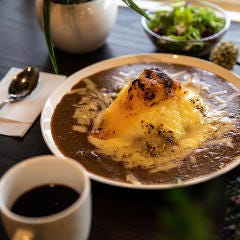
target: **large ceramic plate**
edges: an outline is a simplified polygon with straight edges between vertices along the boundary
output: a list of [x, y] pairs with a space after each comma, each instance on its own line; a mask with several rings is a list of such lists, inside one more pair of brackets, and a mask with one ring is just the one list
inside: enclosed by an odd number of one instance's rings
[[[44, 139], [47, 145], [52, 152], [54, 154], [58, 156], [64, 156], [63, 155], [54, 141], [51, 131], [50, 123], [55, 108], [65, 94], [77, 83], [82, 79], [102, 71], [128, 64], [145, 63], [162, 63], [177, 64], [202, 69], [217, 75], [223, 79], [230, 82], [240, 90], [240, 80], [238, 76], [223, 68], [212, 63], [195, 58], [184, 56], [168, 54], [140, 54], [138, 55], [130, 55], [111, 59], [94, 64], [79, 71], [67, 78], [64, 83], [57, 88], [51, 95], [44, 106], [41, 117], [41, 128]], [[97, 181], [116, 186], [129, 188], [148, 189], [160, 189], [176, 187], [180, 185], [183, 186], [195, 184], [208, 180], [225, 173], [239, 165], [240, 161], [239, 157], [222, 168], [207, 175], [197, 177], [180, 183], [160, 184], [133, 185], [129, 183], [115, 181], [89, 172], [89, 177]]]

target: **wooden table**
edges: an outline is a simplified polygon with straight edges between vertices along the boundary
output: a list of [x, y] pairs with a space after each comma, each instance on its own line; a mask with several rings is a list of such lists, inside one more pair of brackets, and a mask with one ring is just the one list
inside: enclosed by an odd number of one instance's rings
[[[240, 166], [223, 176], [195, 186], [172, 190], [145, 191], [116, 188], [92, 181], [93, 207], [93, 218], [90, 239], [95, 240], [130, 240], [169, 239], [198, 240], [205, 239], [209, 240], [220, 239], [226, 210], [224, 194], [227, 183], [239, 176]], [[41, 71], [53, 72], [50, 62], [43, 35], [37, 23], [34, 13], [34, 0], [0, 0], [0, 80], [12, 66], [23, 68], [29, 65], [37, 66]], [[120, 8], [117, 21], [112, 32], [103, 47], [92, 53], [81, 55], [67, 54], [57, 50], [56, 54], [59, 64], [60, 74], [69, 75], [84, 67], [99, 61], [128, 54], [147, 53], [158, 52], [145, 34], [140, 24], [140, 16], [128, 8]], [[17, 138], [0, 136], [0, 176], [12, 166], [23, 159], [38, 155], [51, 154], [43, 140], [40, 129], [40, 124], [38, 118], [24, 138]], [[234, 22], [225, 38], [240, 43], [240, 25]], [[8, 240], [1, 225], [0, 226], [0, 240]], [[240, 66], [235, 65], [233, 71], [240, 75]]]

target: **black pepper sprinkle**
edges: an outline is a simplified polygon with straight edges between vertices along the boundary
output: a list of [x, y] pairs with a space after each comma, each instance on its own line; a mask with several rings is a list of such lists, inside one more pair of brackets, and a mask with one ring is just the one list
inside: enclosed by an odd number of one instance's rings
[[143, 91], [145, 90], [145, 86], [141, 81], [140, 79], [136, 79], [132, 82], [132, 86], [135, 87], [136, 85], [137, 84], [139, 88]]
[[133, 98], [133, 94], [130, 94], [129, 97], [130, 102]]
[[132, 90], [132, 86], [128, 89], [128, 93], [130, 93]]
[[147, 140], [146, 143], [145, 142], [146, 146], [147, 153], [148, 153], [150, 157], [156, 157], [157, 155], [156, 151], [156, 147], [152, 146]]
[[155, 98], [156, 94], [150, 90], [149, 90], [145, 92], [144, 95], [144, 99], [151, 100]]
[[163, 71], [159, 69], [154, 68], [156, 69], [153, 70], [157, 73], [157, 77], [158, 76], [160, 81], [163, 82], [164, 86], [164, 88], [167, 94], [171, 94], [171, 90], [173, 86], [174, 83], [172, 79]]
[[146, 74], [146, 76], [149, 80], [150, 79], [152, 78], [151, 73], [152, 75], [152, 70], [154, 70], [154, 68], [150, 68], [152, 69], [147, 69], [145, 70]]
[[149, 127], [153, 129], [154, 129], [154, 125], [153, 124], [149, 124]]

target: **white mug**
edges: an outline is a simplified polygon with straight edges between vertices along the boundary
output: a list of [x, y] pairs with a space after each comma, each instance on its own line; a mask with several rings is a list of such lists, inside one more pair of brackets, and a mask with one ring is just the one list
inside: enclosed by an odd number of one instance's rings
[[[91, 224], [91, 185], [85, 169], [77, 162], [68, 158], [60, 158], [55, 156], [48, 155], [44, 156], [40, 156], [28, 159], [15, 165], [6, 172], [2, 177], [0, 181], [0, 205], [2, 221], [10, 239], [15, 240], [25, 239], [30, 240], [85, 240], [88, 238]], [[50, 182], [67, 186], [78, 192], [80, 196], [74, 203], [65, 209], [57, 213], [51, 215], [40, 217], [26, 217], [12, 212], [11, 208], [14, 202], [25, 192], [42, 185], [50, 184]]]

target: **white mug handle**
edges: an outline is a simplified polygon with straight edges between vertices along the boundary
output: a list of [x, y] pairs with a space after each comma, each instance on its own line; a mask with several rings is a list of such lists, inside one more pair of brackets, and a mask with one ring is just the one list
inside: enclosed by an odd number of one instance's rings
[[12, 238], [12, 240], [35, 240], [34, 235], [35, 234], [31, 231], [27, 229], [18, 229], [14, 234]]

